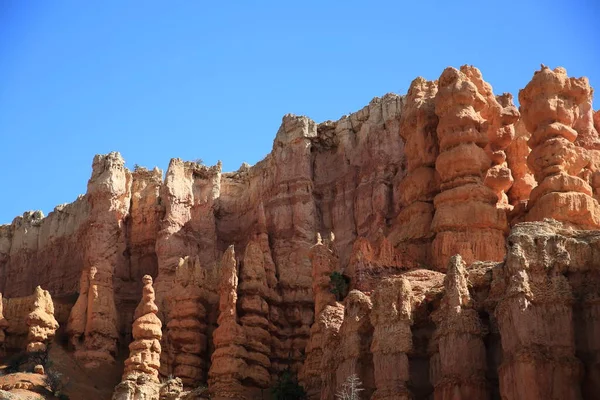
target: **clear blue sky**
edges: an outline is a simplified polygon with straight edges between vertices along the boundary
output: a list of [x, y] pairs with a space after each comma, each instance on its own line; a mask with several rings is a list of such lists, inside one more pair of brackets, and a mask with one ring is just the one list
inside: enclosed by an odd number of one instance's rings
[[540, 65], [565, 66], [571, 76], [587, 76], [600, 92], [600, 7], [595, 0], [445, 1], [197, 1], [42, 1], [0, 0], [0, 223], [7, 223], [28, 209], [41, 209], [46, 215], [57, 204], [72, 201], [85, 190], [94, 154], [119, 150], [130, 167], [136, 164], [166, 169], [170, 158], [201, 159], [211, 165], [221, 158], [225, 170], [236, 170], [243, 161], [253, 164], [269, 153], [282, 116], [287, 113], [304, 114], [320, 122], [360, 109], [374, 97], [393, 92], [404, 94], [412, 79], [420, 75], [435, 80], [446, 66], [476, 65], [498, 93], [509, 91], [516, 95]]

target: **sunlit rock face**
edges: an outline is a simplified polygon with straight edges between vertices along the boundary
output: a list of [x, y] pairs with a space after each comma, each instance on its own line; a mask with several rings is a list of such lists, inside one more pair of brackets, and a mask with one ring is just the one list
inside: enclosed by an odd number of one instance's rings
[[131, 172], [118, 152], [94, 157], [87, 192], [72, 203], [59, 206], [45, 218], [40, 212], [29, 212], [0, 227], [0, 341], [6, 349], [42, 349], [56, 336], [83, 368], [124, 368], [123, 381], [115, 391], [115, 398], [183, 399], [204, 383], [213, 399], [255, 399], [268, 392], [283, 373], [296, 376], [310, 399], [333, 399], [349, 376], [356, 375], [369, 399], [484, 399], [593, 398], [600, 392], [599, 287], [596, 249], [600, 222], [600, 112], [592, 110], [592, 89], [587, 79], [569, 77], [565, 69], [542, 67], [518, 94], [518, 109], [511, 94], [497, 94], [476, 67], [445, 68], [437, 80], [414, 79], [406, 95], [387, 94], [339, 120], [317, 123], [304, 116], [284, 115], [270, 153], [254, 166], [243, 164], [237, 172], [223, 172], [220, 163], [212, 167], [173, 158], [166, 172], [137, 167]]

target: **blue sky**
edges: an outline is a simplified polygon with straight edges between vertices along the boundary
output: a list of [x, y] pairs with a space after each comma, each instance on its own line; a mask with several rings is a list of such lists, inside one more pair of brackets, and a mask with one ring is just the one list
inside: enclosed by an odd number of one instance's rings
[[446, 66], [476, 65], [498, 93], [509, 91], [516, 95], [540, 65], [565, 66], [571, 76], [588, 76], [593, 86], [600, 87], [600, 6], [593, 0], [450, 1], [219, 1], [38, 1], [0, 0], [0, 176], [1, 180], [0, 223], [8, 223], [28, 209], [40, 209], [46, 214], [58, 204], [72, 201], [85, 190], [94, 154], [119, 150], [130, 167], [136, 164], [166, 169], [170, 158], [203, 159], [208, 165], [222, 159], [225, 170], [236, 170], [243, 161], [253, 164], [267, 155], [284, 113], [304, 114], [320, 122], [360, 109], [374, 97], [390, 92], [405, 93], [410, 82], [418, 75], [435, 80]]

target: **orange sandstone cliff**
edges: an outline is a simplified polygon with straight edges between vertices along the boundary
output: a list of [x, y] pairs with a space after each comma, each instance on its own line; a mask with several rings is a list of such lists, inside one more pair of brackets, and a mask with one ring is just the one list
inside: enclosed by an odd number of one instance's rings
[[[297, 376], [309, 399], [332, 400], [350, 375], [362, 381], [362, 399], [596, 399], [600, 391], [600, 204], [600, 112], [592, 110], [592, 90], [586, 78], [571, 78], [563, 68], [542, 67], [520, 93], [518, 109], [511, 94], [497, 94], [476, 67], [446, 68], [437, 80], [414, 79], [406, 96], [388, 94], [355, 113], [318, 124], [304, 116], [285, 115], [269, 155], [254, 166], [242, 165], [237, 172], [223, 172], [220, 163], [211, 167], [173, 158], [166, 172], [141, 168], [129, 172], [118, 152], [94, 157], [87, 193], [47, 215], [31, 211], [0, 228], [0, 345], [4, 353], [41, 350], [54, 340], [85, 371], [115, 370], [124, 378], [115, 388], [113, 399], [266, 399], [282, 374]], [[332, 293], [331, 277], [335, 271], [349, 284], [343, 292]], [[73, 392], [71, 398], [85, 398], [85, 394]]]

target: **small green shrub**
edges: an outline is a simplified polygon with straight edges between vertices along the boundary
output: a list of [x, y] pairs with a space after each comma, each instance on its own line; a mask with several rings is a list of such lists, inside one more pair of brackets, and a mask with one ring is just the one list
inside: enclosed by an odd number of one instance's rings
[[349, 283], [346, 277], [339, 272], [335, 271], [330, 274], [330, 290], [336, 297], [336, 301], [342, 301], [345, 296], [347, 295]]
[[284, 371], [280, 374], [276, 383], [271, 389], [272, 400], [302, 400], [306, 399], [306, 393], [303, 387], [299, 384], [295, 375], [288, 369]]

